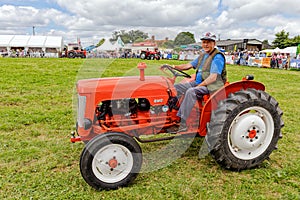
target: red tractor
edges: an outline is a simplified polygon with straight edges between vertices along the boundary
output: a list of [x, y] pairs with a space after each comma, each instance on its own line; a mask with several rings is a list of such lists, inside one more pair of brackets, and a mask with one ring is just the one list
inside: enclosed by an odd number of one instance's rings
[[[141, 76], [89, 79], [77, 81], [78, 102], [76, 132], [77, 136], [73, 133], [71, 142], [82, 141], [86, 143], [80, 158], [80, 171], [85, 181], [95, 189], [114, 189], [126, 186], [134, 180], [140, 171], [142, 164], [143, 157], [140, 143], [166, 140], [194, 135], [205, 137], [209, 152], [214, 159], [224, 168], [238, 171], [255, 167], [267, 159], [276, 147], [278, 140], [282, 137], [281, 130], [284, 124], [281, 118], [283, 113], [276, 100], [265, 91], [265, 86], [261, 83], [254, 81], [252, 76], [247, 76], [240, 81], [225, 84], [224, 87], [212, 94], [205, 96], [196, 103], [187, 121], [188, 128], [187, 132], [174, 132], [170, 134], [166, 134], [170, 128], [178, 126], [177, 111], [182, 99], [176, 100], [176, 91], [174, 87], [176, 77], [183, 76], [188, 80], [192, 79], [190, 75], [165, 64], [163, 72], [171, 71], [173, 77], [163, 76], [144, 76], [146, 63], [140, 63], [138, 66]], [[144, 136], [160, 134], [158, 138], [144, 139]]]
[[144, 60], [145, 59], [152, 60], [157, 59], [155, 60], [160, 60], [161, 55], [157, 48], [153, 51], [148, 50], [144, 51], [141, 51], [140, 56], [140, 58]]
[[81, 45], [76, 43], [69, 43], [67, 47], [64, 50], [64, 56], [62, 57], [73, 58], [86, 58], [87, 52], [86, 50], [82, 49]]

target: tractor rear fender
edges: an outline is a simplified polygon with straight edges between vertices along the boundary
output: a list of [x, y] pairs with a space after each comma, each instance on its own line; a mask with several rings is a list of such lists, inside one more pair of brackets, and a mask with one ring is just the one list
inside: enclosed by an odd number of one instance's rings
[[227, 98], [229, 94], [234, 93], [241, 90], [245, 90], [249, 88], [252, 88], [258, 90], [265, 90], [265, 86], [262, 83], [250, 80], [241, 80], [243, 81], [234, 82], [224, 86], [224, 87], [219, 89], [219, 90], [212, 94], [203, 107], [201, 114], [201, 116], [199, 122], [199, 127], [198, 132], [200, 136], [205, 136], [207, 132], [206, 127], [207, 123], [210, 122], [211, 114], [213, 110], [217, 109], [219, 101], [223, 100]]

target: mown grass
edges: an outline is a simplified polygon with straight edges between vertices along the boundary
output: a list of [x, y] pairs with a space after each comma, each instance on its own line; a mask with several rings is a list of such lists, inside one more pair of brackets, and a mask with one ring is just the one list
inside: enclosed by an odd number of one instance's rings
[[[196, 138], [189, 149], [178, 159], [166, 167], [152, 172], [139, 174], [133, 184], [128, 187], [110, 191], [96, 191], [86, 184], [80, 174], [79, 167], [79, 157], [84, 144], [80, 143], [73, 144], [69, 142], [70, 133], [74, 128], [73, 104], [72, 100], [74, 85], [77, 79], [104, 76], [122, 76], [132, 74], [138, 74], [136, 67], [141, 60], [127, 59], [112, 60], [50, 59], [0, 59], [0, 156], [0, 199], [300, 199], [300, 194], [300, 158], [300, 127], [299, 123], [300, 115], [300, 72], [292, 71], [256, 68], [231, 65], [227, 66], [229, 81], [239, 80], [246, 74], [253, 74], [256, 80], [264, 83], [268, 92], [277, 99], [284, 114], [283, 119], [285, 123], [283, 130], [284, 137], [279, 141], [278, 150], [273, 152], [269, 161], [265, 161], [261, 167], [240, 172], [232, 172], [219, 167], [209, 155], [199, 160], [198, 153], [204, 138]], [[162, 61], [145, 61], [148, 65], [145, 74], [156, 74], [158, 66], [165, 63], [175, 64], [183, 61]], [[154, 143], [149, 145], [153, 148], [160, 145]]]

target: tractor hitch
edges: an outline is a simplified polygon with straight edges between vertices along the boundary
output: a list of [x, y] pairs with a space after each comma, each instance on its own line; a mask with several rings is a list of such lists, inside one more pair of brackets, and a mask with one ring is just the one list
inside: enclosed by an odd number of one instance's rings
[[73, 143], [82, 141], [81, 140], [81, 137], [79, 136], [75, 136], [75, 131], [72, 131], [71, 134], [71, 139], [69, 140]]

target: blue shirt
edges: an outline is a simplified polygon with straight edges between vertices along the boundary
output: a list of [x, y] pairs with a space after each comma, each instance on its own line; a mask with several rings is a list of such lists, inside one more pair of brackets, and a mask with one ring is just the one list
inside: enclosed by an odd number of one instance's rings
[[[225, 61], [222, 55], [220, 54], [216, 54], [212, 61], [210, 71], [210, 73], [216, 73], [220, 75], [222, 73]], [[202, 79], [202, 72], [203, 64], [204, 64], [206, 59], [208, 58], [209, 54], [206, 53], [203, 58], [198, 70], [198, 73], [196, 75], [196, 84], [200, 84], [203, 80]], [[197, 57], [197, 58], [190, 62], [190, 63], [193, 67], [195, 70], [197, 67], [199, 57]]]

